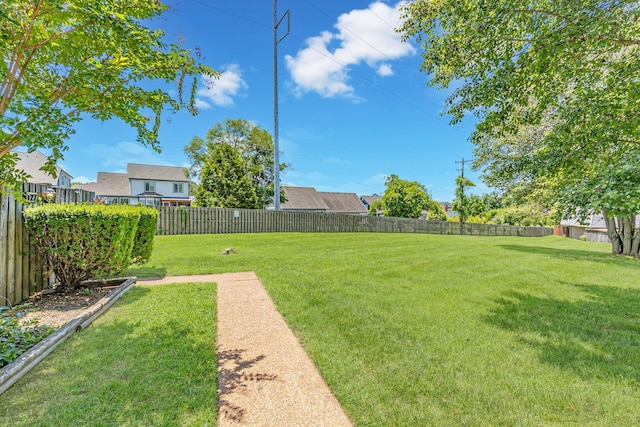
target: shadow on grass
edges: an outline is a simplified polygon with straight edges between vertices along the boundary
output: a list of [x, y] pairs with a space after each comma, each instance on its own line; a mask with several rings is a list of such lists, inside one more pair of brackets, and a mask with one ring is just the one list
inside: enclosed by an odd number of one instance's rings
[[508, 250], [533, 254], [546, 255], [558, 259], [562, 259], [580, 261], [595, 261], [617, 266], [631, 267], [640, 268], [640, 261], [629, 257], [615, 256], [607, 253], [583, 250], [554, 248], [534, 246], [518, 245], [499, 245], [499, 247]]
[[535, 296], [520, 292], [510, 292], [496, 301], [499, 306], [487, 318], [489, 323], [516, 334], [520, 340], [535, 349], [538, 353], [541, 362], [570, 371], [582, 378], [625, 378], [640, 384], [640, 290], [591, 285], [565, 284], [576, 288], [583, 295], [579, 301], [572, 301]]
[[[65, 343], [4, 395], [0, 415], [3, 425], [123, 425], [215, 425], [217, 417], [216, 404], [216, 361], [212, 343], [214, 339], [196, 341], [192, 337], [200, 332], [175, 320], [154, 322], [153, 328], [141, 321], [116, 320], [99, 326], [93, 326]], [[145, 292], [135, 289], [139, 299]]]
[[134, 286], [123, 294], [121, 298], [118, 299], [117, 304], [120, 306], [132, 304], [137, 303], [151, 292], [149, 289], [142, 287], [138, 286]]
[[167, 274], [166, 268], [162, 267], [153, 268], [151, 267], [147, 267], [145, 268], [143, 264], [142, 266], [129, 267], [123, 274], [125, 274], [128, 276], [134, 276], [138, 278], [164, 278]]

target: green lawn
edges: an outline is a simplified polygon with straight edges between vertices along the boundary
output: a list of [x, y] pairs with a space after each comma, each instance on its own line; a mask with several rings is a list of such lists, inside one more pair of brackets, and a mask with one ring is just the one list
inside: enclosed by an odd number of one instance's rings
[[71, 337], [35, 368], [0, 397], [0, 426], [196, 426], [215, 425], [217, 420], [217, 397], [215, 343], [216, 315], [215, 284], [211, 283], [148, 287], [136, 287], [129, 291], [88, 329]]
[[[609, 256], [609, 246], [559, 238], [515, 238], [364, 233], [360, 234], [246, 234], [156, 237], [154, 254], [148, 264], [129, 270], [130, 275], [149, 276], [255, 271], [356, 425], [388, 426], [513, 425], [640, 425], [640, 261]], [[125, 298], [87, 330], [57, 351], [33, 374], [2, 396], [0, 423], [51, 411], [52, 405], [62, 412], [69, 404], [79, 416], [103, 398], [111, 412], [102, 424], [120, 424], [123, 419], [132, 424], [181, 424], [204, 419], [215, 412], [215, 387], [210, 386], [215, 361], [205, 357], [207, 369], [194, 374], [193, 381], [205, 374], [206, 382], [185, 398], [187, 409], [168, 409], [135, 393], [119, 400], [113, 397], [125, 392], [116, 387], [108, 399], [95, 392], [76, 394], [78, 381], [99, 390], [119, 378], [116, 362], [86, 359], [85, 353], [93, 354], [102, 329], [119, 329], [111, 343], [126, 349], [127, 325], [144, 328], [143, 313], [158, 288], [137, 288]], [[173, 294], [181, 304], [169, 321], [162, 317], [164, 346], [176, 339], [181, 350], [189, 346], [179, 341], [183, 328], [192, 328], [190, 305], [200, 307], [201, 301], [186, 290], [203, 286], [191, 284], [168, 287], [164, 306], [174, 307]], [[210, 326], [192, 334], [192, 340], [203, 340], [199, 350], [211, 345]], [[156, 418], [143, 418], [136, 408], [136, 399], [143, 399]], [[154, 366], [160, 372], [172, 373], [165, 361]], [[108, 346], [101, 350], [117, 361], [116, 351]], [[220, 255], [226, 247], [235, 247], [237, 254]], [[115, 418], [115, 411], [124, 411], [123, 418]], [[151, 328], [142, 334], [152, 339]], [[41, 424], [62, 425], [51, 420]]]

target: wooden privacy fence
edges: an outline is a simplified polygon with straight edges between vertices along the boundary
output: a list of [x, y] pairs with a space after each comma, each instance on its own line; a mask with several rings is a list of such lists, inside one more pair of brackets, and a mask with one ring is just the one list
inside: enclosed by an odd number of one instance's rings
[[492, 236], [514, 236], [539, 237], [553, 234], [553, 229], [545, 227], [525, 227], [506, 225], [484, 224], [465, 224], [463, 230], [459, 222], [431, 221], [414, 219], [298, 212], [239, 209], [169, 207], [160, 207], [157, 228], [157, 235], [197, 234], [250, 233], [271, 232], [378, 232], [401, 233], [456, 234]]
[[[11, 194], [0, 193], [0, 305], [12, 305], [24, 300], [49, 285], [49, 278], [46, 272], [47, 268], [43, 259], [38, 257], [34, 247], [30, 244], [28, 234], [24, 226], [23, 215], [23, 205]], [[24, 183], [22, 187], [23, 198], [29, 203], [39, 203], [49, 199], [55, 203], [92, 202], [94, 197], [94, 193], [75, 189], [56, 189], [47, 191], [47, 187], [42, 185]]]

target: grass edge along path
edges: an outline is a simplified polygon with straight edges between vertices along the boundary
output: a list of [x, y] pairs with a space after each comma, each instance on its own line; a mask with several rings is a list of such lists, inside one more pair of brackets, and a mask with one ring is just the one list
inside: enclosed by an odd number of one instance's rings
[[0, 426], [116, 425], [171, 425], [192, 426], [215, 425], [217, 418], [217, 363], [215, 351], [216, 313], [216, 285], [212, 283], [190, 283], [156, 287], [140, 285], [134, 287], [87, 329], [71, 337], [3, 395], [0, 407]]

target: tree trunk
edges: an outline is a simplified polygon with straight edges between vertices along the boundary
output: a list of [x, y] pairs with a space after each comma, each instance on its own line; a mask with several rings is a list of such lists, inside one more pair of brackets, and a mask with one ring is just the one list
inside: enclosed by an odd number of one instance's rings
[[635, 218], [632, 216], [627, 216], [620, 218], [622, 239], [622, 255], [628, 256], [631, 255], [632, 249], [632, 244], [634, 232], [634, 224]]
[[636, 229], [633, 236], [632, 242], [631, 255], [637, 258], [640, 258], [640, 230]]
[[607, 232], [611, 242], [612, 246], [612, 254], [617, 255], [621, 254], [623, 249], [622, 240], [617, 232], [615, 218], [609, 215], [606, 209], [603, 209], [603, 212], [602, 212], [607, 229]]

